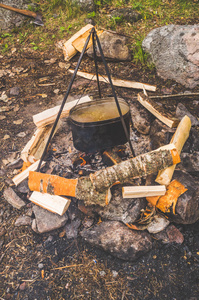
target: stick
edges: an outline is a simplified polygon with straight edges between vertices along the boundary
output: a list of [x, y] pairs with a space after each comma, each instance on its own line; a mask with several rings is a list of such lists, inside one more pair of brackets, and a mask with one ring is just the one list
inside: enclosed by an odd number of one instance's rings
[[168, 98], [183, 97], [189, 97], [198, 96], [199, 94], [199, 93], [188, 93], [186, 94], [180, 94], [166, 95], [152, 96], [148, 97], [151, 99], [162, 98]]
[[[60, 106], [55, 106], [55, 107], [48, 109], [42, 112], [35, 115], [33, 115], [33, 121], [38, 128], [41, 127], [43, 127], [53, 123], [55, 121], [58, 111], [59, 113]], [[67, 102], [64, 107], [62, 113], [60, 117], [62, 118], [64, 117], [68, 117], [70, 110], [71, 109], [78, 103], [83, 103], [91, 101], [90, 97], [88, 96], [83, 96], [78, 102], [78, 99], [70, 102]]]
[[161, 106], [157, 104], [147, 96], [142, 93], [139, 93], [138, 96], [137, 100], [149, 111], [161, 121], [165, 124], [171, 128], [175, 127], [179, 124], [179, 120], [171, 115], [170, 113], [164, 110]]
[[159, 185], [155, 186], [130, 186], [124, 187], [122, 188], [123, 198], [139, 198], [153, 196], [158, 196], [165, 195], [166, 191], [166, 187], [163, 185]]
[[[143, 89], [143, 85], [144, 86], [146, 90], [152, 91], [156, 91], [156, 86], [151, 85], [137, 82], [129, 81], [125, 80], [115, 79], [112, 78], [112, 81], [113, 85], [121, 87], [139, 89]], [[78, 75], [82, 77], [86, 78], [90, 80], [97, 80], [97, 78], [95, 74], [78, 71], [77, 74]], [[109, 81], [107, 76], [104, 76], [98, 75], [99, 79], [99, 81], [104, 82], [109, 84]], [[74, 70], [69, 69], [67, 70], [71, 73], [74, 73]]]
[[70, 200], [66, 198], [54, 195], [51, 195], [46, 193], [42, 193], [34, 191], [30, 197], [29, 200], [30, 200], [37, 205], [38, 205], [45, 209], [54, 213], [56, 213], [62, 216], [67, 210], [70, 204], [71, 200]]
[[[16, 186], [18, 185], [27, 178], [28, 178], [30, 170], [31, 171], [35, 171], [37, 169], [39, 162], [40, 161], [37, 161], [31, 165], [25, 170], [15, 176], [12, 180], [15, 184]], [[44, 162], [43, 161], [42, 166], [46, 163]]]
[[175, 147], [171, 144], [170, 144], [156, 150], [128, 160], [94, 173], [89, 176], [82, 177], [78, 179], [68, 179], [53, 175], [34, 172], [30, 172], [29, 177], [29, 186], [30, 190], [35, 191], [45, 192], [57, 195], [63, 195], [75, 197], [84, 201], [86, 205], [96, 204], [103, 206], [107, 204], [110, 200], [111, 195], [109, 190], [111, 186], [117, 182], [124, 183], [128, 178], [135, 177], [139, 177], [150, 174], [174, 164], [180, 161], [180, 158]]
[[[189, 136], [190, 131], [191, 127], [191, 121], [189, 117], [185, 115], [179, 124], [171, 140], [171, 144], [172, 142], [175, 146], [179, 154], [180, 154], [183, 147], [186, 141]], [[167, 168], [165, 170], [159, 171], [158, 175], [155, 181], [163, 185], [168, 185], [170, 182], [172, 178], [176, 166], [174, 163], [174, 165]]]

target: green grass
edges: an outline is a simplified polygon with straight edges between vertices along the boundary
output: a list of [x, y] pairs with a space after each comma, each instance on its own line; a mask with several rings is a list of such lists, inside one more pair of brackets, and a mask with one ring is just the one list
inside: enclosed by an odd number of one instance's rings
[[[76, 5], [72, 4], [72, 0], [32, 0], [31, 10], [39, 11], [42, 13], [45, 27], [36, 26], [28, 23], [20, 28], [15, 29], [10, 33], [3, 32], [0, 37], [1, 52], [6, 54], [17, 44], [23, 45], [37, 51], [44, 51], [48, 49], [50, 45], [54, 46], [56, 42], [62, 39], [66, 40], [85, 25], [84, 18], [92, 18], [95, 22], [98, 29], [102, 28], [111, 29], [124, 34], [130, 36], [129, 41], [134, 57], [134, 63], [143, 65], [147, 65], [147, 56], [143, 51], [141, 45], [144, 38], [153, 28], [171, 24], [194, 24], [194, 19], [197, 24], [199, 12], [199, 1], [181, 0], [95, 0], [96, 10], [92, 12], [84, 12]], [[111, 17], [110, 12], [114, 9], [128, 6], [132, 8], [142, 15], [142, 19], [135, 23], [131, 24], [127, 23], [122, 17]]]

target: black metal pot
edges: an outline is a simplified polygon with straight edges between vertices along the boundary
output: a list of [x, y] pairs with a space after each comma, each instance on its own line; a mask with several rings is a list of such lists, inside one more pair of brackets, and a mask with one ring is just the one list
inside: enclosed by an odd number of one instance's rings
[[[106, 149], [114, 146], [123, 144], [127, 142], [124, 130], [118, 112], [118, 117], [107, 119], [101, 121], [91, 122], [83, 122], [75, 120], [75, 115], [78, 114], [81, 118], [81, 112], [88, 108], [90, 109], [92, 105], [96, 110], [102, 105], [105, 105], [109, 110], [114, 109], [116, 105], [115, 100], [112, 96], [111, 98], [101, 99], [95, 100], [87, 103], [83, 103], [78, 105], [72, 109], [69, 114], [69, 119], [71, 126], [73, 138], [73, 142], [76, 149], [85, 152], [94, 152]], [[124, 109], [125, 113], [122, 112], [123, 116], [129, 134], [130, 131], [130, 112], [128, 104], [122, 98], [118, 98], [119, 103]]]

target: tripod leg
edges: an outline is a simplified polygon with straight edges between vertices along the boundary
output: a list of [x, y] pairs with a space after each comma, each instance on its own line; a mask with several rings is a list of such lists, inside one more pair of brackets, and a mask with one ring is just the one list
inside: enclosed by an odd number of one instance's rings
[[104, 64], [107, 75], [112, 89], [113, 96], [114, 96], [117, 107], [120, 117], [123, 127], [126, 137], [129, 143], [130, 148], [133, 155], [134, 157], [135, 155], [130, 138], [125, 122], [123, 117], [119, 103], [115, 91], [111, 78], [108, 68], [101, 46], [99, 39], [95, 30], [94, 32], [101, 56], [102, 60]]
[[92, 34], [93, 50], [93, 54], [95, 65], [96, 73], [97, 81], [99, 96], [101, 99], [101, 93], [99, 81], [98, 70], [97, 58], [96, 51], [96, 47], [95, 36], [94, 32], [96, 32], [95, 30]]
[[83, 49], [78, 61], [76, 68], [74, 72], [71, 80], [69, 84], [68, 88], [61, 105], [55, 121], [48, 139], [44, 150], [40, 160], [39, 164], [37, 168], [37, 172], [39, 171], [41, 166], [42, 162], [43, 161], [45, 156], [50, 142], [53, 135], [63, 109], [69, 94], [73, 83], [75, 79], [76, 75], [77, 72], [81, 63], [83, 56], [85, 52], [90, 39], [92, 32], [93, 34], [94, 29], [93, 27], [86, 41]]

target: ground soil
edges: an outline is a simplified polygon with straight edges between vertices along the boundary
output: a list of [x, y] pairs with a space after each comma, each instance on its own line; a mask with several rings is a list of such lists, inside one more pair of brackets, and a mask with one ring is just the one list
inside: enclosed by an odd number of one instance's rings
[[[49, 233], [37, 234], [28, 226], [14, 227], [15, 219], [24, 213], [25, 208], [18, 210], [13, 208], [2, 197], [3, 189], [11, 184], [13, 168], [6, 168], [2, 162], [2, 168], [1, 179], [0, 226], [6, 230], [0, 252], [0, 299], [96, 299], [183, 299], [195, 300], [199, 298], [199, 222], [191, 225], [176, 225], [183, 234], [185, 239], [182, 245], [173, 244], [165, 245], [158, 241], [154, 240], [153, 250], [143, 257], [134, 262], [128, 262], [117, 259], [102, 250], [92, 247], [80, 238], [68, 240], [64, 234], [63, 228]], [[58, 63], [64, 61], [61, 49], [52, 48], [42, 54], [28, 49], [21, 52], [19, 48], [13, 55], [5, 55], [1, 60], [2, 68], [10, 70], [14, 67], [23, 67], [26, 72], [20, 72], [13, 77], [5, 76], [1, 78], [1, 91], [6, 91], [10, 101], [6, 104], [1, 101], [1, 106], [9, 106], [10, 110], [2, 114], [6, 117], [1, 122], [0, 132], [1, 144], [0, 159], [6, 159], [14, 152], [19, 154], [32, 135], [35, 129], [32, 119], [33, 115], [60, 103], [62, 97], [57, 97], [53, 90], [59, 89], [59, 95], [64, 95], [72, 76], [66, 70], [59, 67]], [[188, 90], [174, 81], [161, 79], [157, 75], [155, 69], [149, 70], [135, 65], [131, 62], [110, 62], [109, 67], [113, 76], [157, 85], [157, 92], [152, 95], [159, 95], [171, 90], [173, 94]], [[86, 88], [87, 81], [83, 79], [77, 78], [71, 91], [70, 96], [82, 95], [82, 93], [97, 96], [97, 86], [95, 82]], [[170, 111], [174, 111], [178, 102], [182, 102], [196, 117], [199, 113], [194, 110], [193, 99], [173, 99], [168, 101], [161, 100], [164, 106]], [[94, 62], [85, 56], [80, 67], [83, 71], [94, 72]], [[117, 88], [118, 93], [129, 99], [136, 97], [137, 91]], [[9, 96], [9, 90], [16, 86], [20, 87], [20, 92], [18, 96]], [[111, 90], [106, 84], [102, 84], [102, 92], [104, 96], [111, 94]], [[71, 69], [76, 67], [78, 55], [71, 60]], [[47, 64], [43, 61], [56, 58], [56, 62], [52, 64]], [[106, 73], [101, 62], [99, 69], [102, 75]], [[20, 119], [24, 120], [21, 124], [17, 125], [12, 122]], [[25, 137], [21, 138], [16, 135], [25, 131]], [[199, 92], [198, 87], [190, 92]], [[23, 194], [17, 192], [28, 203]], [[41, 94], [46, 94], [47, 98], [42, 98]], [[47, 83], [53, 85], [45, 86], [40, 86]], [[9, 135], [9, 139], [5, 139], [5, 135]]]

